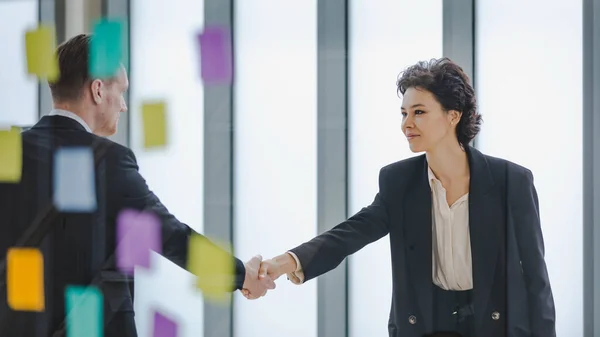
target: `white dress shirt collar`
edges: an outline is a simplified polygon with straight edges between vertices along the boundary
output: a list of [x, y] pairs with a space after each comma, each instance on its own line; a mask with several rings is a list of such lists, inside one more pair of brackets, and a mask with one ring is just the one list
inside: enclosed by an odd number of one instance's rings
[[428, 166], [428, 181], [431, 188], [432, 186], [433, 181], [439, 180], [437, 178], [431, 169], [429, 165]]
[[92, 133], [91, 129], [87, 124], [81, 117], [74, 113], [69, 111], [58, 109], [54, 109], [47, 115], [52, 116], [56, 116], [56, 115], [65, 117], [70, 118], [76, 121], [84, 127], [86, 131]]

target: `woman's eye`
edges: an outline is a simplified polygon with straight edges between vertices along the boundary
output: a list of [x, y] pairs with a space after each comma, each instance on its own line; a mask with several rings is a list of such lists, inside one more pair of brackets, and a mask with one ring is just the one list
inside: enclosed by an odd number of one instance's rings
[[401, 112], [401, 115], [404, 117], [408, 116], [407, 115], [407, 113], [405, 112]]
[[418, 115], [422, 114], [425, 112], [421, 110], [415, 110], [415, 114]]

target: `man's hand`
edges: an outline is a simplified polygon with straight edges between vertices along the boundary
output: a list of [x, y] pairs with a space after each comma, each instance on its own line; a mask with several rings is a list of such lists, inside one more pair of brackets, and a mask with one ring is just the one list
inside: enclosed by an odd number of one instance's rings
[[258, 255], [255, 256], [245, 264], [246, 273], [242, 291], [242, 293], [246, 298], [251, 299], [256, 299], [265, 295], [268, 289], [275, 289], [275, 284], [273, 280], [269, 277], [264, 277], [259, 279], [259, 275], [258, 274], [262, 259], [262, 256]]

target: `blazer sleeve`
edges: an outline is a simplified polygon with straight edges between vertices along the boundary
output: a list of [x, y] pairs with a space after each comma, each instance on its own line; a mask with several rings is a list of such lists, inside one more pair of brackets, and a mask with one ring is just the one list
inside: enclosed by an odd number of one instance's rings
[[[187, 266], [188, 242], [193, 230], [170, 213], [155, 194], [150, 190], [145, 180], [140, 173], [134, 153], [129, 148], [125, 148], [116, 159], [116, 171], [109, 176], [108, 197], [113, 209], [108, 211], [114, 213], [115, 218], [119, 211], [127, 208], [152, 212], [160, 218], [161, 222], [162, 246], [162, 255], [185, 270]], [[235, 268], [235, 278], [233, 290], [241, 289], [245, 278], [245, 266], [238, 258], [232, 257]]]
[[382, 187], [385, 182], [385, 169], [381, 169], [379, 176], [379, 190], [372, 203], [342, 223], [295, 248], [290, 250], [298, 259], [302, 267], [304, 278], [304, 282], [321, 275], [335, 268], [348, 256], [359, 250], [366, 245], [379, 239], [389, 233], [389, 219], [387, 205], [382, 192]]
[[511, 207], [518, 247], [520, 254], [522, 268], [528, 299], [529, 306], [528, 310], [533, 337], [556, 337], [555, 326], [555, 310], [553, 297], [544, 256], [544, 245], [540, 223], [538, 195], [534, 186], [532, 172], [526, 169], [514, 179], [513, 186], [518, 186], [514, 190], [516, 194], [511, 196], [511, 200], [518, 200], [518, 202], [512, 203]]

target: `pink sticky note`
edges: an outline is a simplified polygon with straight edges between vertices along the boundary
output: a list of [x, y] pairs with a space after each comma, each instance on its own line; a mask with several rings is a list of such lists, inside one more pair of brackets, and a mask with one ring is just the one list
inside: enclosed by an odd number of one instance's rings
[[140, 212], [136, 210], [127, 209], [120, 212], [117, 219], [117, 267], [123, 272], [129, 274], [133, 274], [134, 265], [150, 268], [150, 250], [162, 253], [161, 236], [161, 227], [159, 218], [154, 214], [150, 212]]
[[153, 337], [177, 337], [177, 324], [173, 321], [167, 317], [161, 314], [160, 312], [156, 311], [154, 315], [154, 322]]
[[201, 77], [205, 84], [231, 84], [233, 73], [232, 59], [231, 36], [227, 28], [219, 26], [207, 26], [202, 33], [198, 34], [198, 41], [200, 45], [201, 59]]

